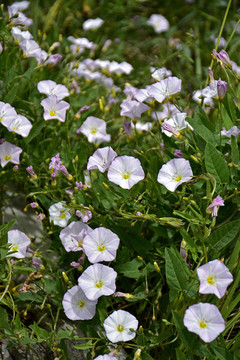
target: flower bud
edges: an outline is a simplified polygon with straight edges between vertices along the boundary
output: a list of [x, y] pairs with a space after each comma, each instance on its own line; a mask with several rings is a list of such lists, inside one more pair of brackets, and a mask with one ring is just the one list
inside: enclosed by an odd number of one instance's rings
[[218, 58], [222, 63], [224, 65], [230, 68], [230, 69], [232, 68], [231, 61], [228, 54], [225, 50], [221, 50], [218, 54]]
[[226, 93], [228, 85], [227, 82], [223, 81], [220, 78], [217, 83], [217, 91], [219, 100], [223, 100], [224, 97]]

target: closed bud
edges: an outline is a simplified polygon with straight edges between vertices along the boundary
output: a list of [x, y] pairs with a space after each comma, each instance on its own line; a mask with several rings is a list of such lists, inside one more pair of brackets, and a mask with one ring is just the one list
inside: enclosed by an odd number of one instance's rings
[[142, 349], [137, 349], [137, 351], [136, 351], [134, 356], [134, 360], [140, 360], [141, 350]]
[[158, 262], [154, 262], [154, 267], [156, 271], [160, 273], [160, 269], [157, 263]]
[[231, 69], [232, 68], [231, 61], [228, 54], [225, 50], [221, 50], [218, 54], [218, 58], [222, 63], [225, 66]]
[[226, 93], [228, 85], [227, 82], [223, 81], [220, 78], [217, 83], [217, 91], [219, 100], [223, 100], [224, 97]]

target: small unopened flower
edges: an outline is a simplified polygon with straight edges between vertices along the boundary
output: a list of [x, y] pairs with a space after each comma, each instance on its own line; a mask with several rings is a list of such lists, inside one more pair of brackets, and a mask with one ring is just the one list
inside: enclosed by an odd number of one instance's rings
[[72, 180], [73, 178], [73, 177], [68, 171], [64, 165], [60, 165], [60, 171], [69, 179], [67, 180]]
[[158, 176], [157, 181], [161, 184], [165, 186], [169, 191], [175, 191], [178, 186], [183, 183], [188, 181], [192, 178], [193, 174], [189, 161], [182, 158], [176, 158], [178, 159], [173, 159], [169, 161], [165, 164], [163, 165], [158, 174]]
[[123, 123], [123, 127], [125, 131], [126, 135], [130, 137], [131, 136], [132, 124], [130, 120], [129, 122], [125, 122]]
[[61, 55], [57, 53], [55, 54], [50, 55], [48, 59], [46, 60], [44, 64], [48, 64], [50, 66], [54, 66], [59, 63], [62, 59], [62, 55]]
[[139, 160], [131, 156], [120, 156], [116, 158], [115, 158], [111, 164], [108, 171], [108, 176], [107, 174], [109, 181], [110, 181], [116, 184], [125, 189], [129, 189], [131, 188], [137, 183], [141, 180], [144, 179], [144, 172], [142, 168], [141, 164]]
[[15, 253], [8, 255], [7, 256], [7, 257], [24, 258], [26, 255], [27, 248], [30, 244], [31, 242], [28, 236], [24, 233], [18, 230], [11, 230], [9, 231], [8, 232], [8, 244], [10, 244], [10, 248], [9, 251], [13, 251]]
[[80, 109], [76, 114], [75, 116], [76, 118], [80, 118], [81, 114], [86, 111], [90, 108], [90, 107], [86, 105], [81, 108]]
[[133, 339], [136, 335], [136, 331], [138, 327], [138, 321], [135, 316], [124, 310], [118, 310], [116, 311], [115, 311], [105, 319], [104, 323], [103, 323], [107, 338], [113, 343], [115, 343], [121, 341], [128, 341]]
[[82, 208], [80, 209], [82, 210], [76, 210], [76, 216], [80, 217], [84, 223], [88, 222], [92, 217], [92, 213], [88, 207], [84, 207]]
[[102, 227], [100, 227], [95, 229], [88, 234], [86, 236], [83, 241], [82, 245], [85, 253], [87, 255], [88, 259], [91, 263], [96, 263], [104, 261], [111, 261], [115, 259], [118, 246], [119, 246], [120, 240], [118, 236], [109, 229]]
[[207, 208], [206, 211], [209, 213], [211, 213], [212, 217], [217, 217], [218, 213], [219, 206], [223, 206], [225, 205], [223, 200], [220, 195], [218, 195]]
[[226, 83], [228, 82], [222, 81], [220, 78], [217, 82], [217, 91], [219, 100], [223, 100], [224, 97], [227, 91], [228, 84]]
[[117, 153], [110, 147], [103, 147], [105, 148], [101, 148], [95, 151], [93, 155], [89, 157], [87, 166], [87, 170], [90, 170], [97, 169], [102, 173], [106, 171], [109, 167], [112, 162], [117, 155]]
[[39, 206], [38, 205], [36, 202], [31, 202], [33, 203], [30, 203], [31, 208], [35, 208]]
[[220, 312], [216, 306], [208, 303], [199, 303], [189, 307], [186, 311], [183, 320], [184, 324], [190, 332], [196, 333], [205, 342], [209, 343], [216, 339], [218, 335], [224, 331], [225, 327], [225, 322]]
[[105, 295], [110, 295], [114, 293], [116, 289], [116, 285], [115, 282], [117, 274], [112, 268], [98, 263], [90, 266], [82, 273], [77, 282], [84, 292], [87, 298], [91, 300], [97, 300], [100, 296]]
[[61, 169], [62, 162], [61, 161], [60, 154], [58, 153], [53, 157], [52, 157], [50, 162], [49, 165], [49, 169], [57, 175], [60, 173]]
[[34, 170], [32, 165], [31, 165], [27, 167], [26, 170], [32, 178], [34, 180], [38, 179], [37, 178], [37, 176]]
[[183, 158], [184, 156], [182, 150], [178, 149], [174, 150], [174, 155], [178, 158]]
[[213, 57], [217, 59], [220, 63], [220, 64], [225, 66], [231, 69], [232, 67], [230, 58], [228, 54], [225, 50], [222, 49], [219, 53], [214, 49], [212, 52]]
[[222, 261], [216, 259], [205, 264], [197, 268], [197, 272], [200, 282], [199, 292], [203, 294], [215, 294], [219, 298], [223, 297], [229, 284], [233, 281], [233, 277], [229, 270]]
[[81, 288], [78, 286], [74, 286], [65, 293], [62, 302], [65, 314], [69, 319], [74, 320], [88, 320], [93, 318], [95, 314], [96, 310], [96, 308], [97, 300], [89, 300], [85, 295]]
[[20, 162], [19, 157], [22, 152], [22, 149], [6, 141], [1, 144], [0, 145], [0, 158], [1, 166], [3, 167], [9, 162], [10, 162], [14, 164], [19, 164]]
[[41, 213], [37, 216], [37, 221], [43, 221], [45, 218], [46, 217], [45, 214]]
[[85, 186], [81, 183], [83, 182], [76, 182], [76, 189], [81, 189]]
[[54, 225], [57, 225], [61, 227], [65, 227], [67, 225], [68, 221], [71, 217], [72, 216], [69, 210], [65, 205], [65, 202], [59, 202], [54, 204], [49, 207], [49, 220], [50, 222], [53, 221]]

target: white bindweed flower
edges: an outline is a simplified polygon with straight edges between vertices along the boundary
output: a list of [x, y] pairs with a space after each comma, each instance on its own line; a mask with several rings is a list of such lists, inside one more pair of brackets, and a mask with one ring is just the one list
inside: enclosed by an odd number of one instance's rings
[[181, 86], [182, 80], [181, 80], [176, 77], [169, 77], [167, 78], [162, 80], [157, 83], [150, 86], [148, 90], [149, 95], [155, 98], [158, 102], [162, 103], [165, 99], [181, 91]]
[[22, 149], [6, 141], [4, 143], [0, 144], [0, 158], [1, 166], [3, 167], [9, 162], [13, 163], [18, 165], [20, 162], [19, 157], [22, 152]]
[[74, 320], [88, 320], [93, 318], [96, 312], [96, 308], [97, 300], [91, 300], [87, 299], [84, 293], [80, 287], [76, 285], [67, 291], [64, 295], [62, 303], [64, 310], [65, 314], [69, 319]]
[[208, 343], [214, 341], [220, 333], [224, 331], [225, 327], [225, 322], [220, 312], [216, 306], [208, 303], [199, 303], [189, 307], [186, 311], [184, 317], [183, 321], [185, 325], [189, 331], [198, 334], [203, 341]]
[[[189, 127], [192, 131], [192, 127], [189, 124], [185, 119], [187, 115], [186, 113], [178, 113], [169, 119], [164, 121], [161, 128], [162, 132], [166, 134], [169, 138], [170, 137], [173, 135], [173, 132], [167, 130], [167, 127], [168, 126], [170, 126], [174, 131], [178, 133], [183, 129], [187, 127]], [[163, 125], [168, 125], [166, 126]]]
[[133, 69], [132, 65], [124, 61], [120, 63], [119, 63], [115, 61], [111, 61], [108, 67], [109, 72], [117, 74], [123, 74], [121, 73], [130, 74]]
[[153, 125], [153, 124], [149, 122], [143, 123], [137, 121], [135, 125], [131, 120], [131, 128], [135, 128], [138, 132], [146, 131], [146, 132], [150, 131]]
[[72, 215], [70, 213], [69, 209], [65, 206], [65, 202], [59, 202], [54, 204], [49, 207], [49, 220], [50, 222], [53, 221], [54, 225], [57, 225], [61, 227], [65, 227], [67, 224]]
[[136, 335], [136, 331], [138, 327], [138, 321], [135, 316], [124, 310], [119, 310], [115, 311], [110, 315], [106, 318], [103, 324], [105, 329], [107, 338], [112, 342], [115, 343], [121, 341], [128, 341], [133, 339]]
[[155, 120], [160, 121], [160, 120], [172, 117], [178, 113], [180, 112], [176, 107], [175, 105], [171, 104], [165, 104], [165, 102], [162, 106], [162, 111], [160, 111], [152, 112], [151, 117]]
[[120, 240], [118, 236], [110, 230], [103, 227], [100, 227], [95, 229], [86, 235], [83, 241], [82, 246], [84, 251], [88, 258], [91, 263], [96, 263], [104, 261], [111, 261], [115, 259], [118, 246], [119, 246]]
[[121, 116], [126, 116], [132, 119], [135, 119], [141, 117], [141, 114], [149, 109], [149, 106], [135, 100], [124, 100], [120, 105], [121, 109], [122, 109], [120, 113]]
[[0, 123], [6, 127], [8, 127], [11, 123], [12, 121], [16, 119], [18, 115], [14, 108], [9, 104], [8, 103], [0, 102]]
[[8, 244], [12, 245], [11, 246], [9, 250], [10, 251], [14, 251], [14, 253], [9, 255], [7, 255], [7, 257], [24, 258], [26, 255], [26, 251], [31, 242], [28, 236], [24, 233], [18, 230], [11, 230], [9, 231], [8, 232]]
[[98, 263], [90, 266], [82, 273], [77, 282], [84, 292], [87, 298], [91, 300], [95, 300], [104, 295], [109, 295], [113, 294], [116, 290], [116, 286], [115, 282], [117, 274], [112, 268]]
[[199, 292], [203, 294], [215, 294], [219, 298], [223, 297], [229, 284], [233, 281], [233, 277], [229, 270], [222, 261], [216, 259], [205, 264], [197, 268], [197, 272], [200, 282]]
[[65, 122], [66, 112], [69, 108], [70, 104], [64, 101], [58, 101], [58, 99], [56, 95], [51, 95], [47, 98], [42, 100], [41, 103], [44, 109], [44, 116], [43, 114], [44, 120], [46, 120], [57, 119], [62, 122]]
[[103, 147], [105, 148], [101, 148], [95, 151], [93, 155], [89, 157], [87, 166], [87, 170], [90, 170], [97, 169], [101, 172], [103, 173], [104, 172], [108, 169], [113, 160], [117, 155], [117, 153], [110, 147]]
[[80, 221], [74, 222], [76, 221], [72, 222], [66, 227], [62, 230], [61, 231], [59, 236], [64, 247], [67, 252], [74, 251], [81, 251], [82, 249], [82, 245], [84, 238], [88, 233], [92, 231], [92, 228]]
[[24, 40], [29, 40], [33, 38], [33, 37], [29, 31], [22, 31], [17, 27], [12, 27], [11, 32], [16, 42], [20, 42]]
[[83, 24], [83, 30], [93, 30], [97, 29], [102, 26], [102, 25], [104, 22], [105, 21], [100, 18], [95, 18], [97, 19], [90, 19], [86, 20]]
[[156, 69], [152, 74], [151, 76], [153, 77], [155, 81], [160, 81], [167, 77], [172, 76], [172, 72], [169, 70], [168, 70], [164, 67], [162, 68]]
[[125, 189], [129, 189], [132, 187], [141, 180], [144, 179], [144, 172], [142, 168], [141, 164], [139, 160], [131, 156], [120, 156], [116, 158], [115, 158], [111, 164], [109, 168], [107, 176], [108, 176], [109, 181], [110, 181], [116, 184]]
[[163, 16], [159, 14], [152, 14], [149, 19], [148, 18], [147, 24], [153, 27], [156, 33], [160, 33], [163, 32], [168, 31], [169, 27], [169, 23], [167, 19]]
[[42, 51], [38, 44], [33, 40], [29, 39], [28, 39], [21, 41], [19, 44], [20, 47], [22, 48], [24, 56], [27, 57], [32, 57], [36, 58], [37, 61], [40, 60], [42, 55], [41, 52]]
[[99, 144], [106, 141], [106, 142], [110, 141], [110, 135], [106, 133], [106, 122], [103, 120], [93, 116], [89, 116], [84, 122], [80, 128], [79, 131], [85, 135], [86, 136], [87, 136], [89, 142], [92, 143]]
[[158, 176], [157, 181], [161, 184], [165, 186], [168, 190], [174, 192], [179, 185], [190, 180], [192, 178], [193, 174], [189, 161], [182, 158], [176, 158], [178, 159], [173, 159], [169, 161], [165, 164], [163, 165], [158, 174]]
[[60, 84], [55, 84], [57, 83], [51, 80], [43, 80], [39, 82], [37, 86], [39, 92], [44, 94], [48, 96], [53, 95], [55, 95], [56, 96], [58, 100], [62, 100], [65, 97], [69, 96], [69, 92], [67, 88], [64, 85]]
[[30, 121], [24, 116], [20, 115], [16, 115], [18, 116], [12, 121], [8, 127], [8, 130], [16, 133], [24, 137], [27, 137], [32, 127], [32, 125]]

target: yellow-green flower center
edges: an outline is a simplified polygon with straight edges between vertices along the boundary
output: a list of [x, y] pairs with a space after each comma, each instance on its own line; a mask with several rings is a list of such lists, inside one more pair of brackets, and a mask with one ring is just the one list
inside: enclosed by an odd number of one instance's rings
[[78, 247], [82, 247], [83, 240], [80, 240], [78, 243]]
[[182, 176], [180, 175], [176, 175], [174, 179], [177, 183], [178, 182], [182, 179]]
[[207, 283], [211, 285], [214, 285], [216, 281], [216, 280], [215, 276], [211, 275], [212, 276], [208, 276], [207, 279]]
[[61, 219], [65, 219], [66, 215], [65, 213], [62, 213], [60, 216]]
[[103, 252], [106, 248], [104, 244], [99, 244], [98, 249], [98, 251]]
[[0, 123], [3, 119], [2, 116], [1, 118], [0, 116]]
[[199, 323], [200, 328], [204, 329], [205, 327], [206, 329], [207, 325], [205, 321], [201, 320]]
[[81, 300], [78, 302], [78, 307], [81, 308], [83, 308], [85, 306], [85, 302]]
[[91, 128], [90, 132], [93, 134], [95, 134], [97, 131], [97, 129], [95, 128]]
[[103, 285], [102, 281], [99, 281], [95, 283], [95, 285], [97, 288], [101, 288]]
[[50, 110], [49, 114], [51, 115], [49, 116], [55, 116], [57, 114], [55, 110], [51, 109], [53, 110]]
[[124, 173], [123, 176], [124, 179], [128, 179], [130, 176], [130, 174], [128, 173]]
[[12, 247], [11, 250], [12, 251], [16, 251], [14, 252], [18, 251], [18, 246], [16, 245]]
[[4, 158], [4, 160], [9, 161], [11, 158], [11, 156], [9, 155], [5, 155]]
[[117, 331], [121, 332], [124, 331], [124, 327], [122, 325], [118, 325], [117, 327]]

